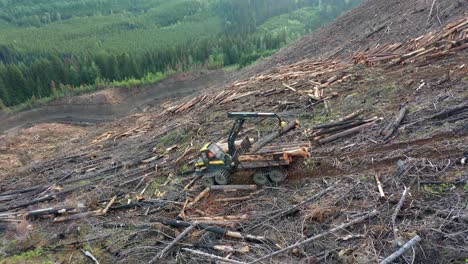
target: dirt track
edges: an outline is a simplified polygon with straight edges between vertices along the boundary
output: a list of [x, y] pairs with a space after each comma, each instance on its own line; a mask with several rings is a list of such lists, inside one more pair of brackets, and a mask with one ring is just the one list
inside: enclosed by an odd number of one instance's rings
[[102, 91], [96, 92], [97, 96], [92, 94], [64, 99], [30, 110], [12, 114], [6, 114], [0, 115], [0, 134], [41, 123], [48, 122], [61, 122], [75, 124], [95, 124], [100, 122], [114, 120], [132, 113], [144, 111], [149, 107], [153, 107], [166, 99], [173, 97], [187, 96], [198, 91], [222, 86], [234, 73], [228, 73], [220, 70], [200, 74], [198, 73], [191, 75], [183, 74], [171, 77], [159, 83], [149, 87], [136, 88], [130, 91], [123, 89], [109, 89]]

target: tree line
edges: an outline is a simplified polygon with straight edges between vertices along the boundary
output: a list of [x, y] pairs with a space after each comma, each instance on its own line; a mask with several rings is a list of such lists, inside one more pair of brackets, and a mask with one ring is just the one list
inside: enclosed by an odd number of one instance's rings
[[170, 70], [183, 71], [188, 69], [195, 65], [200, 65], [210, 68], [220, 68], [224, 66], [236, 64], [247, 65], [260, 57], [268, 55], [279, 48], [287, 42], [288, 34], [284, 31], [280, 34], [258, 34], [245, 39], [240, 36], [221, 35], [216, 39], [209, 39], [193, 40], [171, 48], [149, 50], [141, 54], [123, 53], [115, 53], [103, 51], [81, 55], [60, 54], [46, 55], [21, 54], [13, 48], [0, 46], [0, 78], [0, 98], [5, 106], [12, 106], [26, 101], [32, 97], [37, 98], [47, 97], [81, 85], [91, 85], [104, 81], [119, 81], [129, 79], [139, 79], [150, 73], [165, 72]]

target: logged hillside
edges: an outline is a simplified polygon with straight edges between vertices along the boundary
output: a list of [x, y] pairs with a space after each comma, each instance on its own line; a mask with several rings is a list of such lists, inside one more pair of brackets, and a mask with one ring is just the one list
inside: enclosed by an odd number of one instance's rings
[[251, 72], [259, 72], [280, 64], [288, 64], [303, 59], [314, 57], [328, 58], [332, 57], [351, 58], [356, 52], [365, 50], [386, 42], [402, 42], [410, 38], [417, 37], [427, 32], [441, 28], [467, 14], [468, 10], [468, 2], [463, 0], [443, 1], [418, 0], [414, 1], [402, 1], [368, 0], [361, 3], [358, 7], [347, 13], [323, 28], [304, 37], [279, 52], [270, 58], [252, 67]]
[[[323, 58], [318, 54], [268, 67], [263, 64], [256, 68], [258, 75], [246, 70], [246, 77], [187, 96], [167, 99], [163, 102], [115, 121], [88, 127], [57, 123], [39, 124], [0, 136], [0, 263], [186, 263], [190, 264], [209, 263], [297, 263], [304, 264], [327, 263], [403, 263], [440, 264], [465, 263], [468, 258], [467, 238], [468, 214], [468, 66], [468, 17], [455, 10], [442, 21], [441, 14], [446, 1], [422, 1], [426, 15], [419, 15], [419, 26], [440, 16], [443, 26], [434, 26], [415, 33], [364, 41], [350, 56], [335, 56]], [[269, 156], [271, 162], [282, 161], [292, 162], [284, 169], [288, 174], [286, 181], [279, 184], [269, 181], [262, 185], [252, 185], [253, 171], [233, 172], [229, 183], [242, 186], [205, 187], [192, 169], [200, 154], [199, 149], [208, 142], [224, 143], [234, 120], [227, 117], [227, 111], [275, 112], [285, 121], [300, 125], [249, 157]], [[255, 142], [279, 131], [276, 120], [247, 120], [240, 137], [247, 137]], [[307, 49], [314, 50], [314, 43], [337, 43], [354, 28], [329, 26], [334, 34], [315, 38]], [[387, 16], [397, 18], [391, 27], [402, 28], [408, 23], [398, 15], [409, 11], [405, 0], [395, 0]], [[380, 17], [370, 15], [357, 27], [374, 29], [366, 33], [371, 38], [384, 33], [375, 28]], [[368, 6], [385, 7], [388, 1], [372, 0], [352, 11], [355, 15]], [[302, 48], [296, 48], [284, 53], [302, 58], [305, 54]], [[335, 54], [341, 47], [330, 46], [321, 49], [324, 54]], [[272, 154], [271, 150], [281, 149], [280, 156]], [[294, 153], [304, 155], [291, 161]], [[299, 41], [302, 45], [305, 49], [308, 41]]]
[[0, 1], [0, 99], [6, 107], [26, 103], [31, 106], [65, 96], [88, 92], [104, 87], [131, 87], [154, 83], [175, 73], [197, 68], [217, 69], [232, 65], [243, 67], [262, 57], [267, 57], [285, 45], [329, 22], [362, 0], [337, 0], [324, 2], [316, 0], [260, 0], [256, 1], [240, 0], [159, 0], [155, 1], [107, 0], [89, 0], [83, 1], [65, 0], [11, 1]]

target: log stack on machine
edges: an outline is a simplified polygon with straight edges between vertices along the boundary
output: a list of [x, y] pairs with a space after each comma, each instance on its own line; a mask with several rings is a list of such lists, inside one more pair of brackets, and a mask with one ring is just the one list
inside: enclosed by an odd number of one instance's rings
[[[227, 149], [220, 144], [212, 143], [206, 143], [200, 151], [200, 157], [195, 164], [197, 174], [203, 175], [202, 179], [203, 185], [208, 187], [216, 184], [223, 185], [229, 184], [232, 174], [241, 171], [249, 172], [253, 180], [256, 184], [263, 185], [269, 184], [270, 182], [277, 183], [283, 182], [288, 176], [287, 168], [298, 158], [310, 156], [309, 150], [310, 144], [305, 142], [285, 142], [273, 143], [274, 140], [290, 132], [299, 126], [299, 121], [295, 120], [288, 123], [283, 121], [277, 114], [273, 113], [241, 112], [229, 112], [228, 117], [235, 119], [235, 123], [230, 131], [227, 142]], [[248, 136], [240, 142], [236, 140], [245, 122], [248, 118], [276, 118], [278, 121], [278, 128], [272, 133], [252, 144]]]

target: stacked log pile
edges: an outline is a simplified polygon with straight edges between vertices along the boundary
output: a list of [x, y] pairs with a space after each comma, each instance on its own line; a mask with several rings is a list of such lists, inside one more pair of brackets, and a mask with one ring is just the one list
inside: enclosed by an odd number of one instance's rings
[[376, 117], [371, 118], [367, 119], [357, 118], [363, 112], [359, 110], [347, 116], [342, 118], [338, 121], [327, 124], [318, 125], [313, 127], [307, 132], [310, 136], [311, 141], [319, 145], [329, 143], [342, 138], [345, 138], [369, 128], [374, 124], [382, 120], [382, 118]]
[[292, 164], [296, 158], [305, 158], [310, 157], [310, 143], [300, 143], [302, 142], [293, 143], [271, 142], [270, 145], [263, 148], [255, 154], [244, 154], [239, 156], [240, 166], [244, 168], [272, 167], [283, 166]]
[[438, 32], [432, 32], [414, 39], [401, 43], [379, 45], [364, 52], [360, 52], [353, 57], [354, 64], [365, 64], [371, 66], [379, 64], [388, 63], [392, 65], [397, 64], [404, 64], [413, 63], [418, 60], [429, 60], [452, 54], [468, 48], [468, 18], [464, 18], [460, 20], [447, 25], [445, 28]]

